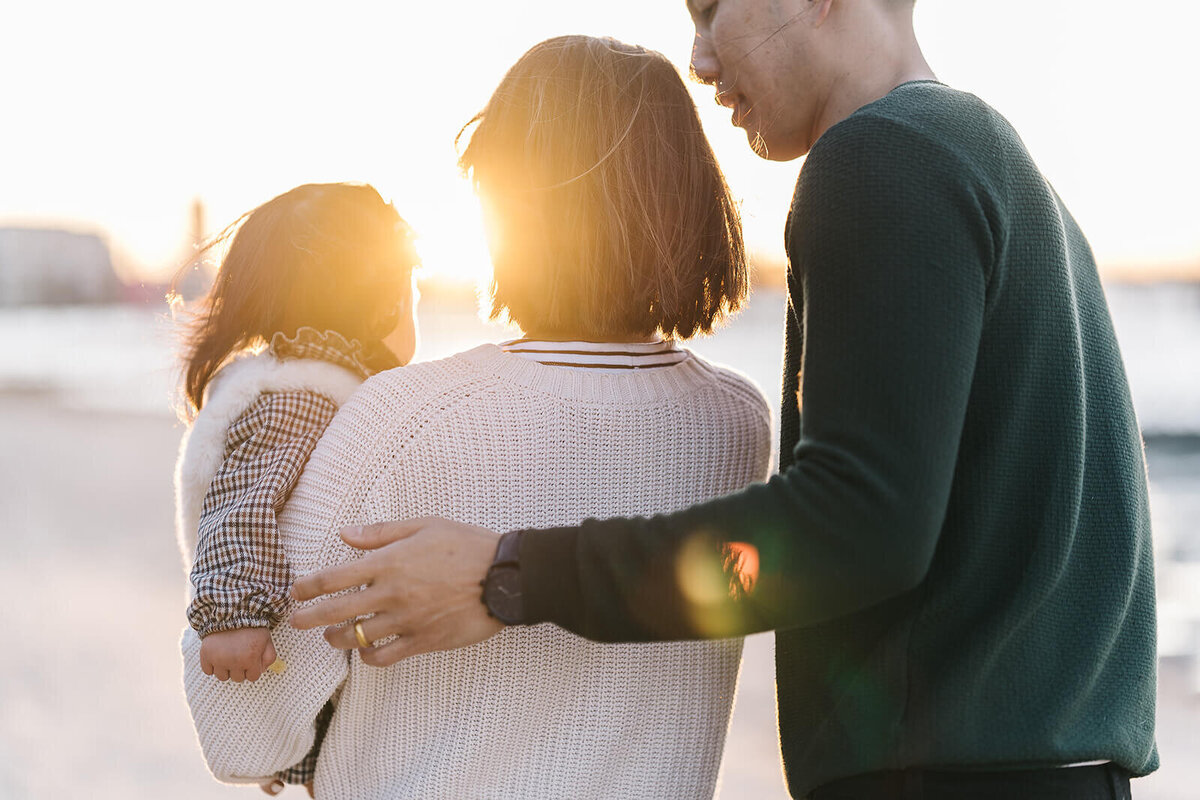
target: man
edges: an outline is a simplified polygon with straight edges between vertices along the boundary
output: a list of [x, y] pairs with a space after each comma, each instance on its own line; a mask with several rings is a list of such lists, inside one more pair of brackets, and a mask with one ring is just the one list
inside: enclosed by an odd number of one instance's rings
[[[911, 0], [690, 0], [696, 33], [692, 64], [762, 157], [786, 161], [806, 154], [785, 236], [789, 259], [780, 473], [768, 482], [702, 505], [650, 519], [588, 520], [578, 527], [509, 532], [496, 544], [494, 533], [435, 519], [385, 524], [343, 533], [349, 543], [377, 551], [356, 562], [296, 581], [293, 593], [302, 600], [369, 583], [368, 588], [296, 611], [292, 624], [307, 628], [376, 613], [359, 626], [367, 643], [400, 633], [393, 643], [360, 650], [366, 662], [383, 666], [416, 653], [471, 644], [510, 624], [552, 622], [592, 639], [624, 641], [721, 636], [776, 629], [779, 726], [789, 790], [797, 797], [1126, 797], [1129, 779], [1158, 767], [1153, 735], [1155, 686], [1154, 595], [1145, 477], [1139, 432], [1094, 260], [1085, 239], [1008, 124], [980, 100], [937, 83], [913, 34]], [[358, 647], [352, 628], [328, 629], [333, 646]]]

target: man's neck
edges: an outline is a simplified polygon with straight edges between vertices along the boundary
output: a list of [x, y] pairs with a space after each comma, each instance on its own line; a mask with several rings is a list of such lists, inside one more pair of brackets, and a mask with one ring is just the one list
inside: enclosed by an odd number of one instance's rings
[[925, 58], [909, 23], [877, 31], [876, 40], [870, 48], [871, 55], [867, 60], [868, 69], [846, 68], [832, 83], [827, 94], [827, 102], [818, 115], [812, 139], [814, 143], [829, 129], [861, 108], [885, 96], [899, 85], [914, 81], [938, 79]]

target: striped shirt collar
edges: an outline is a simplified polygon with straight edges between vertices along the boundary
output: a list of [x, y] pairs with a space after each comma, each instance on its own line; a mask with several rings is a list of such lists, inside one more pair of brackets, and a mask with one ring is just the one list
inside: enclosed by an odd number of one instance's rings
[[524, 338], [500, 343], [500, 348], [505, 352], [546, 365], [594, 369], [610, 369], [619, 370], [669, 367], [686, 359], [689, 354], [673, 340], [658, 340], [644, 343], [573, 341], [552, 341]]

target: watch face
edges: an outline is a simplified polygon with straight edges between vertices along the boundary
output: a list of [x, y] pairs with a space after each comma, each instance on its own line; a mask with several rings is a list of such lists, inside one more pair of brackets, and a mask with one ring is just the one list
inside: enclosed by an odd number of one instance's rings
[[519, 569], [512, 566], [495, 566], [488, 574], [485, 586], [485, 602], [492, 615], [506, 624], [516, 624], [522, 622], [523, 610], [520, 575]]

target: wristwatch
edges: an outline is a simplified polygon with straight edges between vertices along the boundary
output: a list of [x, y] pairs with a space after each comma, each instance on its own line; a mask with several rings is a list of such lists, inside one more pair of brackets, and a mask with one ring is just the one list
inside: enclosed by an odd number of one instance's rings
[[491, 616], [509, 625], [519, 624], [523, 622], [523, 605], [519, 559], [520, 531], [510, 531], [501, 536], [494, 559], [483, 582], [482, 600]]

